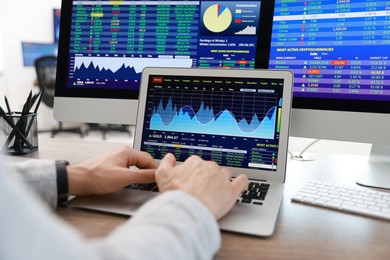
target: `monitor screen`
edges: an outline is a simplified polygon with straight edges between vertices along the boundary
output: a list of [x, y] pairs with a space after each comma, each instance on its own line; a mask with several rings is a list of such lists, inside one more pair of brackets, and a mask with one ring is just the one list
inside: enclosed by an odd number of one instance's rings
[[57, 43], [59, 39], [60, 27], [60, 22], [61, 10], [59, 9], [53, 9], [53, 26], [54, 42]]
[[[294, 72], [295, 76], [294, 93], [294, 107], [327, 109], [332, 110], [337, 109], [347, 111], [390, 112], [390, 106], [383, 107], [390, 99], [390, 2], [365, 0], [357, 1], [337, 1], [333, 3], [313, 1], [297, 1], [290, 3], [280, 0], [276, 0], [275, 7], [269, 67], [279, 69], [288, 69]], [[361, 101], [367, 102], [366, 106], [362, 105]]]
[[35, 60], [40, 57], [45, 56], [57, 56], [58, 46], [57, 44], [45, 43], [38, 43], [22, 42], [22, 47], [23, 65], [26, 66], [34, 66]]
[[122, 100], [138, 100], [141, 72], [147, 66], [169, 67], [209, 67], [250, 69], [257, 67], [265, 67], [268, 62], [267, 57], [269, 50], [269, 37], [258, 37], [271, 33], [273, 2], [269, 1], [258, 1], [190, 1], [63, 1], [62, 6], [60, 49], [56, 93], [58, 97], [113, 99]]
[[[353, 1], [291, 1], [276, 0], [275, 5], [269, 63], [269, 68], [280, 69], [288, 69], [295, 73], [293, 109], [290, 133], [294, 136], [371, 143], [384, 145], [390, 145], [390, 71], [390, 1], [361, 0]], [[382, 183], [389, 182], [385, 185], [390, 188], [390, 174], [380, 179]], [[389, 162], [390, 148], [379, 150], [388, 152], [382, 156]]]

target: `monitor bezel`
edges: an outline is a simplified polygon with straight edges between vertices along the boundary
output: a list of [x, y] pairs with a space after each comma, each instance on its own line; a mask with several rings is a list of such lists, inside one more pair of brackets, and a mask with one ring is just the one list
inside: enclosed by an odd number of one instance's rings
[[225, 70], [215, 69], [193, 68], [179, 68], [175, 69], [169, 68], [156, 68], [148, 67], [143, 70], [141, 84], [140, 96], [134, 142], [134, 149], [141, 150], [144, 127], [145, 122], [144, 122], [146, 103], [148, 92], [149, 75], [191, 76], [214, 77], [217, 75], [219, 77], [236, 77], [240, 78], [244, 77], [253, 78], [267, 78], [284, 79], [283, 101], [281, 116], [281, 122], [287, 123], [281, 126], [279, 139], [280, 139], [278, 150], [278, 166], [276, 171], [271, 171], [259, 169], [229, 167], [232, 171], [232, 176], [235, 177], [242, 173], [247, 175], [249, 178], [273, 181], [285, 182], [288, 151], [287, 153], [288, 145], [289, 130], [291, 111], [293, 75], [290, 71], [274, 70], [264, 70], [259, 69], [253, 70]]
[[358, 100], [343, 99], [339, 98], [335, 99], [324, 98], [310, 97], [294, 97], [293, 102], [293, 108], [302, 109], [322, 110], [331, 111], [358, 112], [377, 113], [385, 114], [390, 113], [390, 101]]

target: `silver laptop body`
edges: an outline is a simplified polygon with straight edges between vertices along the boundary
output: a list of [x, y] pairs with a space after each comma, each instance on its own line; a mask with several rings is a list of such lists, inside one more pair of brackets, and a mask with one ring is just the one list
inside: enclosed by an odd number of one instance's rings
[[[187, 68], [145, 68], [142, 74], [136, 130], [134, 144], [134, 149], [147, 151], [158, 161], [168, 152], [173, 153], [179, 162], [184, 161], [189, 155], [196, 154], [207, 160], [213, 160], [230, 169], [233, 177], [245, 173], [251, 181], [270, 185], [265, 200], [245, 202], [240, 197], [231, 211], [219, 221], [220, 228], [224, 230], [259, 236], [269, 236], [273, 234], [283, 194], [287, 159], [288, 134], [292, 97], [293, 75], [290, 71], [254, 70], [234, 70]], [[139, 207], [151, 198], [158, 196], [158, 192], [134, 189], [125, 189], [114, 194], [100, 196], [80, 197], [74, 199], [68, 204], [72, 206], [127, 215], [134, 215]]]

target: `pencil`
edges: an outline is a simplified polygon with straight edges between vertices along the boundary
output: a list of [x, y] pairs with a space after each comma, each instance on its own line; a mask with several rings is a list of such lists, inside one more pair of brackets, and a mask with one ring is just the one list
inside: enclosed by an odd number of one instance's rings
[[8, 100], [8, 99], [5, 95], [4, 97], [7, 108], [9, 114], [11, 115], [12, 113]]
[[37, 113], [39, 106], [45, 93], [46, 89], [47, 88], [43, 88], [43, 89], [40, 93], [40, 94], [37, 105], [36, 106], [34, 110], [34, 113]]

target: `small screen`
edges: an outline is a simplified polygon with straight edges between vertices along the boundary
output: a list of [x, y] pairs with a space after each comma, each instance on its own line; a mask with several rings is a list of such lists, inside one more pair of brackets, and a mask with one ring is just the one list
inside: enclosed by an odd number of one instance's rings
[[[334, 99], [377, 101], [390, 101], [390, 1], [359, 0], [355, 1], [293, 1], [275, 0], [275, 6], [269, 67], [277, 69], [288, 69], [294, 72], [294, 104], [296, 98], [308, 99], [312, 98], [321, 99], [333, 99], [322, 107], [333, 109]], [[344, 109], [356, 109], [341, 100], [340, 105]], [[361, 103], [358, 109], [362, 109]]]
[[[129, 97], [138, 98], [141, 74], [143, 68], [150, 66], [159, 67], [202, 67], [235, 68], [250, 69], [259, 67], [256, 60], [259, 52], [269, 53], [269, 40], [265, 37], [258, 37], [267, 27], [270, 35], [271, 21], [270, 3], [258, 1], [100, 1], [73, 1], [69, 17], [63, 13], [69, 9], [62, 7], [62, 16], [70, 20], [68, 29], [66, 25], [62, 29], [69, 30], [68, 44], [64, 39], [64, 52], [68, 51], [67, 55], [61, 55], [60, 64], [61, 75], [66, 75], [62, 82], [66, 82], [66, 86], [60, 86], [57, 92], [59, 96], [88, 96], [92, 91], [96, 97], [124, 98]], [[67, 62], [66, 71], [63, 71], [63, 59]], [[268, 16], [260, 15], [261, 11], [267, 12]], [[265, 64], [269, 61], [262, 59]], [[66, 38], [67, 32], [63, 31]], [[261, 22], [267, 17], [267, 21]], [[268, 41], [266, 45], [263, 41]]]
[[156, 159], [160, 159], [168, 152], [174, 154], [179, 162], [192, 155], [198, 155], [204, 159], [216, 161], [219, 165], [243, 168], [250, 168], [276, 171], [277, 164], [283, 91], [284, 79], [236, 78], [189, 76], [180, 76], [150, 75], [148, 83], [147, 96], [141, 145], [141, 150], [146, 151]]
[[57, 44], [35, 43], [27, 43], [23, 42], [22, 44], [23, 64], [25, 66], [34, 66], [35, 62], [36, 59], [41, 57], [44, 56], [57, 56], [58, 48]]
[[59, 41], [60, 25], [61, 10], [59, 9], [53, 9], [53, 24], [54, 42], [57, 43]]

